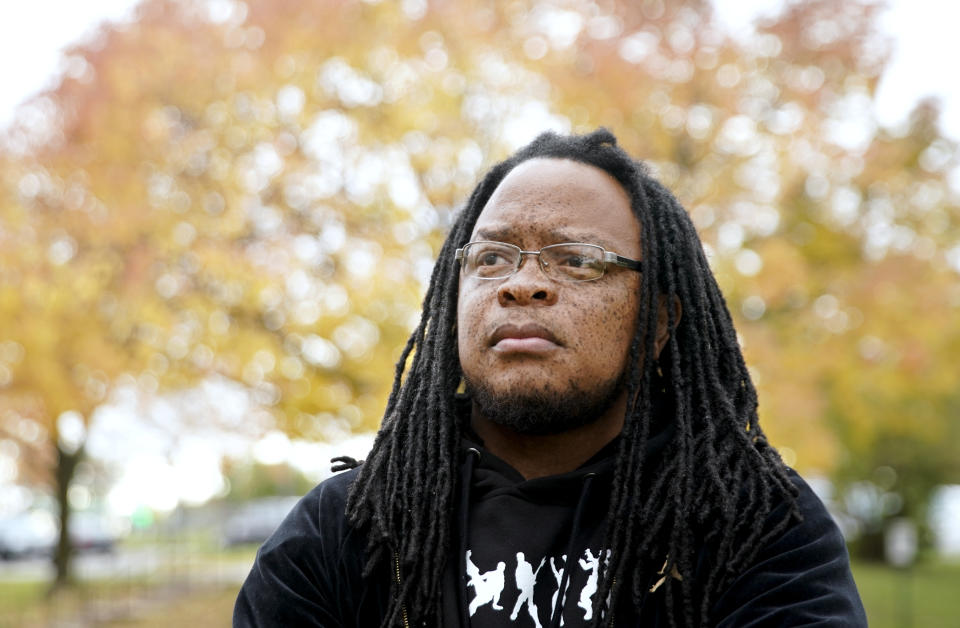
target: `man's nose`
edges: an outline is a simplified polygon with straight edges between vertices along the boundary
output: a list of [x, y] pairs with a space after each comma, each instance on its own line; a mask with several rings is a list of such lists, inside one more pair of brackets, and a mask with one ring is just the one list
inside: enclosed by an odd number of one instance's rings
[[549, 278], [540, 266], [538, 254], [522, 254], [519, 269], [513, 274], [503, 280], [498, 289], [498, 299], [501, 306], [520, 305], [551, 305], [556, 302], [557, 297], [556, 282]]

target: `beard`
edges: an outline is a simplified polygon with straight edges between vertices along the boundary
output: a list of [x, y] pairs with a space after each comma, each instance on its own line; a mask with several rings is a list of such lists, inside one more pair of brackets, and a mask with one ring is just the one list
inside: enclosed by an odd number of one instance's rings
[[483, 381], [473, 380], [464, 375], [465, 387], [467, 394], [484, 417], [495, 424], [508, 428], [520, 434], [541, 436], [558, 434], [590, 424], [612, 407], [624, 390], [624, 376], [602, 382], [591, 390], [585, 390], [573, 383], [566, 391], [525, 389], [506, 392], [495, 392]]

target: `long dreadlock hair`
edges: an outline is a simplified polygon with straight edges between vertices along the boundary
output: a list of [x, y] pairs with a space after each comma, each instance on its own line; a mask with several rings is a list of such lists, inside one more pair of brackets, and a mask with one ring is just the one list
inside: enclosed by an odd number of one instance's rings
[[[392, 568], [392, 594], [384, 624], [439, 625], [441, 583], [446, 562], [455, 556], [453, 536], [461, 431], [455, 399], [462, 378], [456, 339], [459, 266], [453, 252], [469, 241], [475, 222], [497, 186], [516, 165], [531, 158], [558, 158], [578, 161], [605, 170], [624, 187], [640, 226], [644, 266], [640, 291], [640, 319], [630, 348], [626, 379], [628, 405], [616, 462], [607, 518], [606, 544], [611, 558], [601, 573], [593, 625], [609, 625], [613, 617], [599, 602], [628, 594], [638, 606], [657, 573], [689, 575], [685, 578], [665, 578], [665, 596], [671, 625], [705, 624], [712, 601], [753, 558], [758, 548], [800, 516], [795, 505], [796, 491], [778, 454], [768, 443], [758, 423], [756, 391], [749, 376], [726, 304], [713, 276], [692, 223], [675, 197], [622, 149], [611, 132], [601, 129], [584, 136], [542, 135], [488, 172], [469, 198], [442, 247], [423, 304], [422, 317], [400, 357], [381, 429], [348, 497], [347, 515], [351, 525], [368, 531], [366, 576], [386, 564]], [[673, 411], [674, 434], [655, 465], [645, 457], [656, 393], [666, 396]], [[671, 335], [658, 361], [642, 357], [655, 354], [657, 307], [664, 297], [679, 299], [683, 314], [678, 319], [672, 307], [667, 307]], [[706, 543], [716, 548], [708, 565], [691, 579], [697, 548]], [[786, 501], [788, 514], [772, 526], [762, 526], [775, 506]]]

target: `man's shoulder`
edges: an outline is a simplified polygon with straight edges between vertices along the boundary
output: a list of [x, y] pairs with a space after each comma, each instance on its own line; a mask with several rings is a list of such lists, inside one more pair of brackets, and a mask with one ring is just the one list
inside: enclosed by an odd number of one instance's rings
[[[865, 626], [865, 615], [850, 571], [849, 560], [843, 536], [826, 507], [807, 482], [791, 468], [787, 473], [796, 491], [794, 502], [785, 497], [774, 507], [763, 526], [767, 533], [751, 564], [734, 581], [716, 602], [713, 611], [718, 626], [780, 625], [804, 618], [811, 620], [808, 625]], [[778, 525], [790, 514], [794, 503], [799, 517], [790, 517], [787, 526]]]
[[259, 549], [255, 562], [239, 594], [234, 615], [234, 626], [368, 626], [381, 624], [385, 597], [384, 578], [363, 579], [365, 536], [350, 526], [345, 513], [350, 487], [358, 474], [356, 469], [326, 479], [301, 498], [274, 533]]
[[844, 544], [842, 535], [832, 516], [821, 499], [803, 477], [791, 468], [787, 468], [787, 474], [793, 485], [797, 489], [796, 500], [796, 506], [801, 518], [793, 527], [799, 527], [809, 533], [821, 537], [826, 537], [835, 543]]
[[304, 496], [303, 501], [319, 506], [326, 510], [338, 511], [342, 514], [345, 510], [346, 504], [350, 489], [358, 474], [360, 467], [352, 469], [336, 474], [322, 481]]
[[793, 550], [800, 548], [810, 549], [817, 547], [817, 554], [822, 556], [831, 555], [846, 555], [845, 541], [838, 526], [822, 500], [804, 478], [794, 470], [787, 467], [787, 476], [795, 490], [792, 496], [781, 494], [774, 502], [772, 508], [761, 526], [761, 535], [764, 540], [755, 557], [755, 561], [762, 561], [772, 555], [780, 553], [790, 554]]
[[350, 489], [359, 472], [359, 467], [332, 476], [324, 480], [311, 489], [300, 501], [294, 509], [294, 513], [299, 510], [300, 516], [308, 517], [316, 522], [317, 527], [328, 533], [335, 530], [346, 533], [347, 525], [346, 515], [347, 499], [350, 494]]
[[318, 484], [299, 500], [273, 534], [260, 549], [261, 555], [304, 545], [312, 547], [315, 551], [320, 548], [316, 541], [321, 541], [328, 551], [337, 546], [351, 532], [346, 516], [346, 505], [351, 486], [358, 473], [355, 468], [328, 478]]

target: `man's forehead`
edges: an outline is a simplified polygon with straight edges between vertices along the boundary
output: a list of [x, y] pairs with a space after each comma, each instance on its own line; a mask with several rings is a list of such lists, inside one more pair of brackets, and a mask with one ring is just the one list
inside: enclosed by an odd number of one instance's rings
[[[554, 227], [545, 227], [538, 230], [538, 235], [551, 243], [570, 242], [582, 242], [598, 244], [605, 246], [611, 245], [607, 238], [595, 231], [560, 225], [557, 219]], [[488, 240], [514, 243], [529, 232], [531, 226], [528, 221], [520, 225], [500, 221], [484, 225], [477, 224], [472, 240]]]
[[639, 259], [640, 223], [632, 208], [630, 195], [611, 174], [595, 166], [568, 159], [536, 158], [523, 162], [506, 175], [481, 210], [471, 234], [471, 240], [491, 240], [508, 242], [528, 250], [563, 242], [581, 242], [597, 244], [622, 255]]
[[540, 195], [549, 197], [557, 188], [557, 184], [563, 182], [566, 195], [580, 193], [585, 198], [590, 196], [596, 188], [598, 181], [611, 184], [622, 193], [626, 194], [621, 183], [607, 171], [597, 166], [572, 159], [549, 157], [538, 157], [523, 161], [507, 173], [494, 190], [486, 205]]

